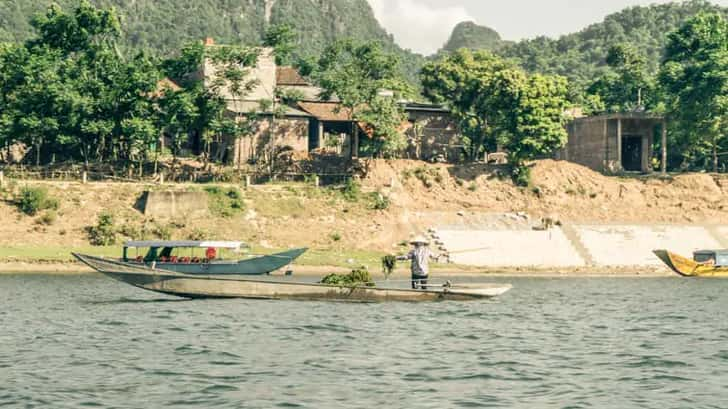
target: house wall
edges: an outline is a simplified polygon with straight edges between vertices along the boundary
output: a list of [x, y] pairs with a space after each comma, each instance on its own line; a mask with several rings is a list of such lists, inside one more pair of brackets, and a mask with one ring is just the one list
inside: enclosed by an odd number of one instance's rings
[[594, 170], [600, 171], [604, 171], [607, 165], [608, 128], [608, 124], [606, 120], [585, 120], [581, 121], [574, 121], [567, 125], [568, 137], [568, 142], [565, 151], [564, 159], [576, 163], [586, 166]]
[[[435, 159], [438, 155], [445, 155], [448, 161], [457, 161], [460, 156], [462, 141], [460, 130], [455, 120], [448, 113], [437, 113], [422, 111], [412, 111], [408, 113], [411, 125], [405, 130], [405, 134], [411, 142], [407, 154], [410, 158], [425, 160]], [[419, 136], [415, 124], [420, 124], [422, 127]]]
[[233, 161], [235, 165], [241, 165], [253, 161], [262, 159], [268, 154], [290, 147], [293, 151], [303, 153], [308, 152], [309, 138], [309, 120], [305, 118], [286, 118], [280, 119], [265, 118], [258, 120], [254, 133], [250, 135], [237, 138], [233, 147]]
[[[237, 104], [242, 104], [247, 106], [241, 107], [232, 102], [233, 96], [227, 86], [223, 86], [220, 90], [220, 94], [229, 101], [229, 109], [232, 111], [239, 111], [243, 112], [247, 109], [250, 102], [254, 102], [255, 108], [260, 100], [273, 100], [275, 96], [277, 66], [276, 65], [272, 49], [268, 48], [263, 48], [258, 58], [256, 67], [251, 68], [246, 80], [257, 80], [258, 84], [249, 92], [244, 95], [243, 102], [238, 101]], [[202, 72], [206, 87], [210, 87], [217, 75], [219, 68], [209, 59], [205, 59]]]
[[647, 172], [651, 171], [652, 146], [654, 138], [654, 130], [655, 122], [650, 119], [628, 119], [582, 118], [574, 121], [567, 125], [568, 139], [567, 145], [559, 157], [566, 160], [583, 165], [600, 172], [618, 172], [622, 170], [622, 144], [618, 137], [621, 131], [621, 136], [642, 136], [642, 171]]

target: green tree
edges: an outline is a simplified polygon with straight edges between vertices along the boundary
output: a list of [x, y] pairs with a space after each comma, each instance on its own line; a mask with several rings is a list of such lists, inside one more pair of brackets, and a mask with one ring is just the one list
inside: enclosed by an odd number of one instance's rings
[[423, 69], [422, 80], [426, 94], [436, 101], [448, 104], [460, 121], [465, 135], [469, 142], [469, 157], [474, 160], [482, 154], [483, 150], [494, 149], [499, 145], [508, 151], [516, 176], [525, 172], [524, 162], [550, 153], [565, 144], [564, 113], [568, 105], [568, 84], [565, 78], [557, 76], [528, 75], [520, 69], [488, 52], [473, 52], [461, 49], [437, 62], [430, 63]]
[[547, 155], [564, 146], [567, 139], [567, 134], [564, 126], [565, 118], [564, 113], [569, 104], [567, 97], [568, 88], [567, 81], [564, 77], [556, 76], [547, 76], [536, 74], [513, 85], [511, 89], [516, 91], [513, 108], [509, 111], [512, 116], [509, 120], [508, 124], [510, 136], [506, 139], [505, 148], [508, 152], [512, 163], [520, 176], [525, 170], [524, 161], [531, 160]]
[[290, 65], [292, 62], [291, 58], [292, 53], [295, 49], [295, 43], [297, 35], [293, 27], [287, 24], [282, 24], [269, 27], [264, 36], [263, 42], [263, 46], [273, 48], [277, 65], [283, 66]]
[[339, 40], [325, 50], [319, 61], [312, 76], [323, 90], [321, 97], [325, 99], [338, 98], [342, 107], [348, 115], [350, 121], [359, 120], [366, 121], [370, 126], [370, 133], [379, 150], [375, 154], [392, 155], [403, 146], [402, 137], [397, 128], [405, 119], [404, 111], [397, 101], [412, 94], [411, 88], [400, 75], [398, 57], [383, 50], [377, 42], [357, 43], [351, 40]]
[[437, 103], [446, 104], [458, 120], [467, 142], [466, 155], [470, 160], [475, 160], [482, 155], [484, 151], [495, 151], [499, 143], [499, 136], [502, 131], [499, 119], [511, 103], [509, 95], [503, 95], [508, 75], [514, 75], [518, 71], [515, 66], [486, 51], [471, 51], [467, 49], [461, 49], [437, 61], [429, 63], [423, 68], [421, 75], [425, 96]]
[[635, 47], [623, 43], [611, 47], [608, 52], [606, 62], [611, 69], [592, 84], [586, 91], [590, 94], [599, 96], [608, 112], [622, 112], [655, 108], [658, 101], [654, 77], [647, 70], [646, 58]]
[[671, 97], [670, 106], [671, 115], [682, 131], [685, 145], [707, 146], [712, 155], [712, 171], [718, 172], [718, 148], [728, 135], [728, 22], [721, 14], [711, 13], [699, 15], [689, 21], [680, 29], [670, 34], [664, 63], [660, 75], [660, 81]]

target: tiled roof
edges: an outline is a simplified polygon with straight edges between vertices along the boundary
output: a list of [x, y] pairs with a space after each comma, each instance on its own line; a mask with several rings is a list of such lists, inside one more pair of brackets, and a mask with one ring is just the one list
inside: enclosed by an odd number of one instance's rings
[[347, 108], [342, 107], [340, 104], [333, 102], [319, 102], [303, 101], [298, 103], [299, 107], [304, 111], [322, 121], [351, 121], [351, 111]]
[[279, 66], [276, 73], [277, 85], [280, 86], [308, 86], [310, 85], [299, 73], [295, 68], [288, 66]]

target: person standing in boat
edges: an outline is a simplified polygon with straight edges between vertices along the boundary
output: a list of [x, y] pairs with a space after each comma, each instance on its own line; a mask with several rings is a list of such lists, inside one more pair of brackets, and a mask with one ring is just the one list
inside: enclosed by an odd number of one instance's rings
[[429, 241], [425, 238], [421, 236], [414, 239], [409, 243], [415, 247], [406, 255], [397, 257], [398, 260], [403, 261], [411, 260], [412, 286], [413, 289], [427, 289], [429, 274], [429, 263], [430, 259], [437, 260], [439, 257], [434, 256], [429, 247]]

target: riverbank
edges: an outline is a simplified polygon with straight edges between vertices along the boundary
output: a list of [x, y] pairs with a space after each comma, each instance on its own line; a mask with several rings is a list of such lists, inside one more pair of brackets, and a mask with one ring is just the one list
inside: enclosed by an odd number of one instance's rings
[[[635, 177], [608, 177], [569, 162], [543, 161], [534, 164], [532, 187], [516, 187], [498, 168], [484, 165], [435, 165], [412, 161], [371, 161], [367, 175], [356, 187], [317, 187], [310, 183], [277, 183], [245, 187], [228, 184], [81, 183], [77, 182], [6, 180], [5, 188], [0, 190], [0, 271], [70, 273], [84, 270], [71, 262], [71, 252], [118, 258], [121, 246], [100, 247], [90, 246], [91, 234], [101, 214], [113, 215], [110, 227], [118, 244], [129, 239], [200, 240], [241, 240], [251, 244], [253, 254], [269, 254], [279, 250], [305, 246], [310, 249], [296, 264], [312, 274], [346, 271], [362, 265], [379, 272], [382, 255], [406, 253], [410, 237], [430, 232], [435, 253], [448, 253], [456, 266], [437, 267], [444, 274], [532, 275], [543, 276], [645, 276], [670, 275], [653, 255], [651, 250], [666, 248], [687, 255], [697, 248], [728, 248], [728, 183], [718, 175], [684, 174], [669, 178]], [[16, 202], [25, 186], [46, 189], [48, 196], [58, 202], [58, 208], [30, 216], [20, 212]]]

